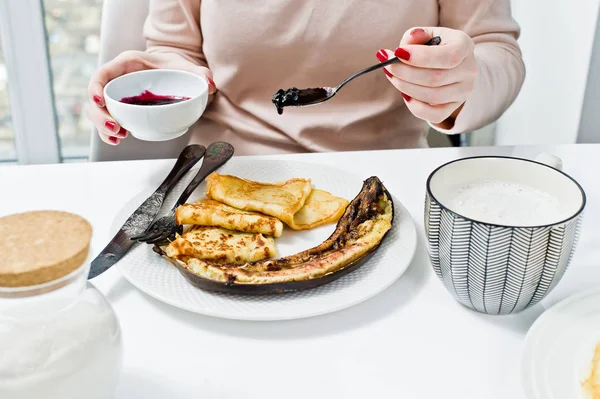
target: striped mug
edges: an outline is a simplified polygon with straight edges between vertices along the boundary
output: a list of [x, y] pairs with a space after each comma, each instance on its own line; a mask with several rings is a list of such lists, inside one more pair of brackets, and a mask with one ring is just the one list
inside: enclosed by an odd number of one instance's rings
[[565, 273], [575, 249], [582, 215], [586, 202], [584, 190], [574, 179], [561, 171], [562, 160], [543, 153], [536, 161], [511, 157], [490, 156], [463, 158], [440, 166], [430, 174], [426, 184], [425, 227], [430, 258], [435, 273], [455, 299], [467, 307], [486, 314], [507, 314], [519, 312], [537, 303], [555, 287]]

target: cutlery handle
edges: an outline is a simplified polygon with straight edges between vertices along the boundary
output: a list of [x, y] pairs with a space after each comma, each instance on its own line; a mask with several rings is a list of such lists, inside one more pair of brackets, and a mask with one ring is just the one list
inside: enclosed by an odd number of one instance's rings
[[[394, 57], [389, 60], [372, 66], [358, 72], [351, 76], [346, 79], [335, 88], [336, 92], [353, 79], [362, 75], [387, 66], [400, 62], [400, 58]], [[436, 36], [423, 45], [432, 46], [436, 46], [441, 43], [441, 39], [439, 36]]]
[[157, 191], [165, 192], [165, 195], [169, 193], [175, 185], [181, 178], [188, 171], [204, 156], [206, 149], [203, 145], [187, 145], [180, 154], [174, 166], [168, 175], [158, 188]]
[[223, 142], [215, 142], [208, 146], [201, 168], [183, 192], [172, 209], [175, 209], [179, 206], [184, 204], [191, 195], [209, 174], [213, 172], [224, 164], [233, 156], [234, 148], [231, 144]]
[[349, 82], [357, 77], [362, 75], [387, 66], [396, 63], [400, 62], [400, 58], [394, 57], [389, 60], [372, 66], [358, 72], [351, 76], [346, 79], [336, 87], [336, 92]]

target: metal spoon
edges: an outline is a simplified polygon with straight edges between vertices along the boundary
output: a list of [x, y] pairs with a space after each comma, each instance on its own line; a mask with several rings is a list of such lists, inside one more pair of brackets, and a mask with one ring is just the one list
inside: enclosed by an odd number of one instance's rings
[[[360, 71], [349, 77], [342, 82], [336, 87], [323, 87], [303, 89], [293, 88], [285, 90], [281, 89], [276, 92], [271, 101], [275, 104], [278, 114], [283, 114], [283, 108], [287, 106], [305, 106], [317, 104], [330, 100], [340, 89], [353, 79], [375, 70], [400, 62], [399, 58], [395, 57], [387, 61], [372, 66]], [[424, 45], [438, 45], [442, 42], [440, 36], [435, 36]]]

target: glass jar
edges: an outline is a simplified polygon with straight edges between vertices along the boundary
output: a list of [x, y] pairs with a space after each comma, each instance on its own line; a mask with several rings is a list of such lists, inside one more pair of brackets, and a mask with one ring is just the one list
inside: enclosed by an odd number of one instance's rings
[[40, 285], [14, 288], [0, 287], [0, 398], [5, 399], [105, 399], [112, 398], [121, 373], [122, 363], [122, 343], [119, 323], [112, 308], [100, 292], [87, 281], [89, 260], [72, 272], [58, 279]]

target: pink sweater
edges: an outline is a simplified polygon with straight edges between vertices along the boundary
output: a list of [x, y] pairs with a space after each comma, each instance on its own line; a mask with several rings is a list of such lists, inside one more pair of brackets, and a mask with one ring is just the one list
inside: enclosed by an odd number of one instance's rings
[[218, 89], [204, 114], [192, 129], [191, 141], [205, 144], [217, 140], [226, 140], [235, 145], [237, 155], [318, 151], [332, 151], [426, 147], [427, 123], [413, 116], [406, 107], [400, 92], [392, 86], [381, 71], [372, 72], [350, 83], [333, 100], [320, 105], [303, 108], [288, 108], [279, 116], [270, 98], [279, 88], [334, 86], [355, 72], [378, 62], [375, 55], [380, 48], [396, 49], [405, 31], [416, 26], [440, 26], [463, 30], [473, 38], [480, 71], [475, 90], [462, 109], [450, 133], [467, 132], [481, 127], [497, 119], [515, 99], [524, 80], [525, 70], [517, 42], [519, 27], [511, 16], [509, 0], [277, 0], [251, 1], [224, 0], [151, 0], [151, 10], [145, 26], [149, 52], [176, 52], [193, 62], [211, 68]]

